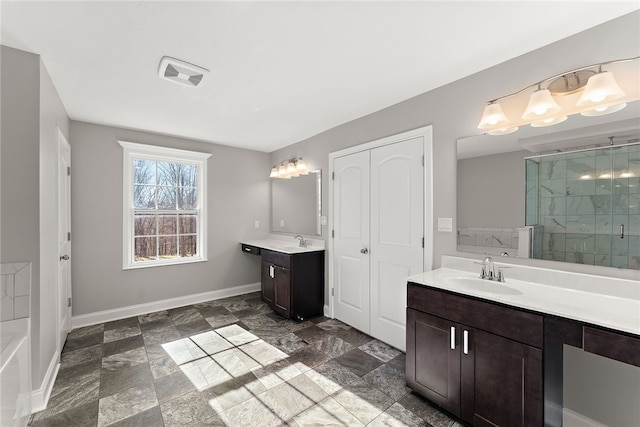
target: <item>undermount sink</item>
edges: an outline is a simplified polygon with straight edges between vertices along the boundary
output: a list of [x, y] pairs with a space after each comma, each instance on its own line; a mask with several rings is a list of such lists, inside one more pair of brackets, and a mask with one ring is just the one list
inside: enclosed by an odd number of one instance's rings
[[477, 291], [496, 294], [515, 295], [521, 295], [522, 292], [499, 282], [491, 281], [478, 278], [464, 277], [451, 277], [446, 280], [453, 284]]

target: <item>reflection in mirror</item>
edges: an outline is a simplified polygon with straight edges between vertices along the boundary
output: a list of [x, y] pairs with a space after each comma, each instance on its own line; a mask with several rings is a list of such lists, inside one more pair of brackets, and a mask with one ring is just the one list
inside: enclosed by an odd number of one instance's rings
[[[622, 145], [632, 143], [640, 136], [640, 101], [634, 101], [623, 111], [608, 116], [592, 117], [574, 117], [561, 124], [546, 128], [521, 128], [517, 133], [504, 136], [481, 135], [458, 140], [458, 222], [458, 251], [463, 252], [485, 253], [496, 256], [506, 253], [513, 257], [536, 257], [544, 259], [636, 269], [640, 267], [640, 158], [630, 146], [623, 150]], [[545, 195], [541, 185], [534, 188], [534, 168], [525, 169], [525, 158], [560, 152], [565, 156], [564, 170], [557, 161], [553, 177], [560, 173], [565, 186], [552, 197]], [[610, 194], [603, 194], [609, 188], [603, 181], [606, 174], [595, 166], [587, 172], [569, 151], [595, 152], [593, 148], [610, 145], [610, 136], [614, 136], [615, 153], [626, 150], [625, 155], [601, 156], [610, 159], [612, 163], [625, 163], [625, 170], [613, 166]], [[530, 238], [537, 229], [528, 226], [538, 225], [538, 232], [553, 224], [557, 227], [553, 238], [548, 234], [540, 240]], [[620, 224], [624, 224], [624, 238], [620, 239]], [[537, 173], [549, 173], [541, 165]], [[585, 193], [587, 187], [594, 186], [594, 191]], [[565, 227], [563, 237], [556, 230]], [[601, 233], [606, 227], [610, 231], [605, 236]], [[594, 177], [588, 185], [586, 175]], [[610, 196], [610, 204], [606, 204], [604, 198]], [[608, 244], [609, 254], [602, 253]], [[560, 212], [564, 215], [562, 220], [557, 218]], [[622, 181], [615, 182], [617, 173]], [[612, 214], [611, 218], [605, 220], [605, 215]], [[525, 213], [525, 195], [528, 209]]]
[[272, 179], [272, 225], [271, 230], [275, 232], [292, 233], [306, 235], [321, 235], [321, 170], [309, 171], [309, 174], [289, 179]]
[[640, 145], [639, 138], [634, 138], [636, 142], [626, 144], [531, 157], [526, 159], [526, 225], [530, 226], [529, 235], [523, 236], [530, 248], [529, 254], [533, 258], [640, 270]]

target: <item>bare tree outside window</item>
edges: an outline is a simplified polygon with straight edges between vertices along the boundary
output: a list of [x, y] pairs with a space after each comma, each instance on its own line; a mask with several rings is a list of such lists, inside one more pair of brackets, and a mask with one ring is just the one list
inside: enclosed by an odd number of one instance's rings
[[197, 256], [198, 189], [197, 185], [198, 167], [192, 164], [168, 162], [143, 159], [134, 159], [134, 186], [133, 190], [134, 220], [134, 258], [135, 262]]

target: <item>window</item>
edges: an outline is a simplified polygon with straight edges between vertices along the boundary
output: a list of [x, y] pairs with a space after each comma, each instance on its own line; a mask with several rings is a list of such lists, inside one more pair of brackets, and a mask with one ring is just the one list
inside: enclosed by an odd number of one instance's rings
[[124, 245], [123, 268], [126, 269], [202, 261], [206, 261], [206, 162], [211, 154], [119, 141], [124, 150], [124, 234]]

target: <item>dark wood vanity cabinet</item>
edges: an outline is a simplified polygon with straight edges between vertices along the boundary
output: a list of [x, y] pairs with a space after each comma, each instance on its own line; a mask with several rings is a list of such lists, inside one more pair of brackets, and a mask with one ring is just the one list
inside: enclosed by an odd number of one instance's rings
[[473, 426], [541, 426], [543, 422], [543, 367], [542, 363], [543, 317], [537, 315], [409, 283], [408, 289], [407, 328], [407, 363], [406, 367], [407, 383], [412, 389]]
[[290, 317], [291, 300], [290, 299], [291, 294], [290, 277], [290, 269], [262, 261], [262, 273], [261, 277], [262, 289], [262, 299], [271, 306], [277, 312], [286, 317]]
[[324, 252], [322, 251], [287, 254], [269, 250], [261, 249], [262, 264], [261, 273], [262, 300], [268, 304], [277, 312], [285, 317], [300, 321], [323, 314], [324, 300]]

